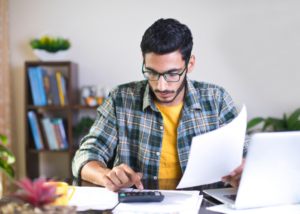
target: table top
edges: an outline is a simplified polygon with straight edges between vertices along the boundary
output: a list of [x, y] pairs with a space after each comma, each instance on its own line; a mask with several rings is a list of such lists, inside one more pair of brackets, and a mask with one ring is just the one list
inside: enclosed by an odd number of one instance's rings
[[[177, 185], [178, 185], [180, 180], [170, 179], [160, 179], [156, 180], [150, 179], [142, 179], [142, 182], [144, 186], [144, 189], [149, 189], [170, 190], [176, 190]], [[212, 198], [207, 196], [204, 194], [204, 195], [200, 210], [199, 210], [198, 214], [216, 214], [219, 212], [213, 212], [206, 209], [206, 207], [214, 206], [215, 205], [222, 204], [222, 203]], [[91, 186], [100, 187], [96, 185], [87, 181], [74, 179], [73, 180], [71, 184], [74, 186]], [[207, 186], [200, 186], [189, 188], [181, 189], [177, 191], [185, 190], [183, 191], [192, 190], [196, 190], [200, 191], [200, 195], [202, 195], [203, 194], [203, 190], [209, 189], [209, 185], [205, 185]], [[108, 210], [104, 213], [107, 214], [113, 213], [113, 211]], [[135, 186], [131, 187], [135, 189]], [[78, 212], [81, 213], [85, 213], [83, 212]]]

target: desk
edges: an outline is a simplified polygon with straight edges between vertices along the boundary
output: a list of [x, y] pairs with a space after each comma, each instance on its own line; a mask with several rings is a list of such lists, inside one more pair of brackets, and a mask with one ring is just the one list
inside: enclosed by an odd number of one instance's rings
[[[142, 179], [142, 182], [144, 186], [144, 189], [151, 189], [170, 190], [175, 190], [180, 180], [164, 179], [155, 180], [149, 179]], [[207, 210], [206, 211], [206, 207], [214, 206], [215, 205], [221, 204], [220, 202], [210, 197], [207, 197], [204, 195], [199, 214], [217, 214], [217, 212], [214, 212]], [[181, 189], [184, 190], [196, 190], [200, 191], [200, 195], [203, 194], [203, 190], [214, 188], [221, 188], [223, 187], [223, 183], [217, 183], [213, 185], [200, 186], [198, 187], [189, 188]], [[82, 180], [73, 179], [72, 185], [75, 186], [93, 186], [97, 187], [97, 185], [91, 183], [86, 181]], [[105, 214], [110, 214], [111, 212], [107, 211], [109, 212], [105, 212]], [[131, 187], [136, 189], [135, 186]], [[99, 212], [95, 212], [95, 214], [98, 213]], [[85, 213], [83, 212], [78, 212], [81, 213]], [[89, 214], [91, 214], [90, 211]]]
[[[157, 180], [143, 179], [142, 182], [144, 186], [145, 189], [150, 189], [171, 190], [175, 190], [175, 189], [179, 182], [179, 180], [166, 180], [168, 179]], [[221, 203], [217, 201], [212, 198], [204, 196], [199, 213], [200, 214], [217, 214], [217, 212], [213, 212], [205, 209], [208, 207], [219, 204]], [[63, 180], [73, 186], [94, 186], [96, 187], [97, 185], [91, 183], [83, 180], [71, 179], [69, 179]], [[221, 188], [222, 183], [216, 183], [218, 184], [189, 188], [181, 189], [184, 190], [196, 190], [200, 191], [200, 194], [203, 194], [203, 190], [211, 188]], [[20, 200], [8, 196], [4, 196], [0, 201], [0, 206], [1, 206], [13, 201], [15, 202], [22, 203]], [[91, 211], [77, 212], [79, 214], [111, 214], [111, 212], [109, 211], [93, 211], [89, 210]]]

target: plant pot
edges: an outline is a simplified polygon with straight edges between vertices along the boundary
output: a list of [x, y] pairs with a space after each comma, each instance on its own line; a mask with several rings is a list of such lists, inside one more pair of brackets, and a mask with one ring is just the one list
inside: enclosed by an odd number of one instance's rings
[[48, 52], [44, 50], [36, 49], [33, 50], [35, 55], [36, 55], [39, 60], [44, 61], [61, 61], [65, 60], [65, 58], [67, 54], [70, 51], [68, 50], [63, 50], [53, 53]]

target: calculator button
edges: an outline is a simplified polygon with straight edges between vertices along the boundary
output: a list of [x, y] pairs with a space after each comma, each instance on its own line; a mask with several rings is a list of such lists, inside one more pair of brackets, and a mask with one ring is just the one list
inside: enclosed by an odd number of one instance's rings
[[124, 193], [128, 196], [130, 196], [130, 192], [128, 192]]
[[125, 196], [125, 194], [123, 193], [121, 194], [119, 195], [121, 196]]
[[160, 193], [156, 191], [156, 192], [153, 193], [157, 196], [160, 196]]

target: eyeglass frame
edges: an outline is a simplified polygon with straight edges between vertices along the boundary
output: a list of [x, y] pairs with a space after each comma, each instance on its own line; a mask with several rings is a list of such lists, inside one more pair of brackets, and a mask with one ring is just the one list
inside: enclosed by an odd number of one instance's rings
[[[144, 76], [146, 80], [153, 81], [158, 81], [162, 75], [166, 81], [169, 82], [179, 82], [180, 80], [180, 78], [187, 68], [187, 67], [189, 63], [190, 59], [188, 61], [184, 69], [180, 74], [178, 73], [166, 73], [162, 74], [154, 71], [144, 71], [143, 67], [144, 68], [145, 59], [144, 58], [142, 66], [142, 70], [143, 76]], [[157, 79], [158, 80], [151, 80], [146, 78], [144, 74], [145, 73], [154, 73], [159, 75]], [[178, 81], [168, 81], [165, 75], [167, 74], [178, 75], [179, 77]]]

